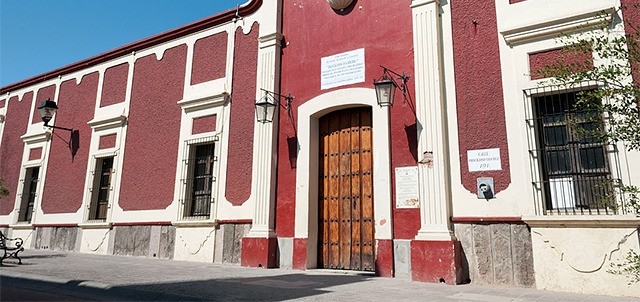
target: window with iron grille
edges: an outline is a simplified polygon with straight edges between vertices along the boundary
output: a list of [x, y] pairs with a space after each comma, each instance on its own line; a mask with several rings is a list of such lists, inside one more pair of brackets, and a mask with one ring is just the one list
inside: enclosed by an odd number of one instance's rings
[[25, 176], [23, 183], [23, 190], [21, 198], [21, 202], [18, 220], [20, 222], [31, 222], [37, 191], [38, 182], [39, 178], [39, 167], [32, 167], [26, 169]]
[[186, 157], [183, 161], [183, 166], [186, 172], [183, 176], [182, 182], [183, 192], [181, 192], [183, 208], [182, 218], [203, 219], [210, 219], [211, 207], [214, 201], [213, 197], [214, 187], [216, 179], [214, 170], [216, 159], [215, 152], [215, 143], [209, 138], [207, 139], [198, 139], [187, 141], [185, 153]]
[[104, 157], [96, 159], [96, 165], [94, 173], [94, 183], [93, 185], [91, 202], [89, 212], [89, 220], [99, 220], [103, 221], [106, 220], [109, 203], [110, 192], [112, 191], [111, 183], [112, 183], [114, 157]]
[[549, 87], [525, 90], [527, 121], [529, 129], [529, 151], [531, 158], [533, 182], [537, 197], [541, 198], [537, 204], [538, 213], [553, 214], [619, 214], [624, 211], [617, 198], [621, 198], [619, 190], [619, 177], [614, 178], [612, 174], [612, 165], [617, 164], [617, 154], [615, 145], [602, 139], [604, 121], [602, 115], [588, 106], [587, 92], [597, 89], [597, 85], [586, 84], [568, 89], [560, 89]]

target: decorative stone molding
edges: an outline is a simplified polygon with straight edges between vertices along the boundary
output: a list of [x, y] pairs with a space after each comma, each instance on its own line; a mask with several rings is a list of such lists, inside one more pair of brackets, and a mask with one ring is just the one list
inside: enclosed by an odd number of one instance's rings
[[573, 33], [587, 31], [601, 28], [610, 24], [616, 9], [612, 7], [604, 10], [599, 10], [579, 15], [572, 16], [541, 23], [517, 27], [501, 31], [507, 45], [512, 46], [536, 40], [555, 38], [559, 36]]
[[89, 125], [95, 130], [100, 131], [98, 130], [103, 130], [115, 128], [120, 127], [124, 125], [127, 119], [128, 118], [124, 115], [120, 115], [118, 116], [101, 119], [96, 119], [92, 120], [87, 123]]
[[177, 228], [197, 228], [195, 227], [209, 228], [213, 227], [215, 228], [219, 225], [217, 221], [211, 220], [183, 220], [179, 221], [172, 221], [171, 225]]
[[112, 227], [112, 223], [108, 222], [104, 222], [100, 221], [102, 222], [91, 222], [79, 223], [78, 226], [79, 228], [84, 229], [111, 229]]
[[600, 228], [604, 227], [617, 228], [640, 227], [640, 217], [632, 216], [631, 215], [625, 216], [588, 215], [580, 216], [523, 216], [522, 219], [525, 223], [532, 227], [556, 227], [579, 228]]
[[[628, 238], [637, 233], [639, 231], [636, 229], [625, 235], [619, 239], [615, 246], [602, 256], [602, 260], [592, 264], [592, 267], [586, 267], [584, 262], [576, 263], [571, 263], [567, 256], [567, 252], [562, 250], [559, 243], [557, 244], [546, 238], [544, 234], [533, 229], [531, 233], [539, 236], [544, 244], [549, 248], [555, 252], [558, 258], [559, 262], [563, 262], [576, 272], [583, 274], [591, 274], [600, 271], [604, 267], [606, 262], [612, 260], [614, 253], [620, 252], [622, 245], [627, 242]], [[568, 252], [576, 253], [576, 249], [572, 249]]]
[[226, 91], [225, 93], [204, 98], [192, 99], [182, 100], [177, 103], [185, 112], [190, 112], [203, 109], [212, 108], [216, 106], [224, 104], [228, 99], [229, 95]]
[[21, 137], [21, 138], [25, 143], [30, 144], [45, 142], [49, 140], [51, 136], [51, 132], [49, 131], [45, 131], [45, 132], [33, 134], [26, 134], [22, 136]]
[[327, 0], [327, 1], [331, 7], [335, 10], [341, 10], [346, 8], [354, 1], [352, 0]]

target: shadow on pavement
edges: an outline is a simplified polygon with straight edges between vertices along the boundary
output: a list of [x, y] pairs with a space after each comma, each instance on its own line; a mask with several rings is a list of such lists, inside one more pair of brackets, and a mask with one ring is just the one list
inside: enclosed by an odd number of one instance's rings
[[[166, 283], [153, 283], [110, 287], [82, 280], [73, 280], [66, 283], [57, 283], [53, 281], [36, 280], [17, 277], [1, 276], [0, 281], [2, 288], [9, 286], [30, 290], [40, 293], [44, 292], [76, 297], [86, 300], [131, 301], [259, 301], [281, 301], [314, 296], [329, 292], [328, 288], [352, 283], [363, 282], [372, 277], [359, 275], [326, 275], [289, 274], [285, 275], [262, 277], [198, 280], [184, 282]], [[3, 295], [3, 289], [0, 295], [5, 301], [20, 301]]]

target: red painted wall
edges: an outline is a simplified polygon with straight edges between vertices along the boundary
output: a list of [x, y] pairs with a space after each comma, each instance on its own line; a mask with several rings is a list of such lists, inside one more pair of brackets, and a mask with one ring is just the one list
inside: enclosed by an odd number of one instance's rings
[[394, 258], [393, 249], [393, 240], [377, 240], [376, 250], [375, 271], [377, 276], [384, 277], [394, 277], [394, 263], [393, 256]]
[[[621, 0], [621, 3], [624, 8], [622, 11], [625, 24], [625, 32], [628, 37], [635, 35], [636, 38], [638, 38], [638, 33], [640, 26], [640, 3], [636, 0]], [[640, 86], [640, 66], [635, 64], [632, 65], [633, 73], [632, 71], [634, 82], [637, 88]]]
[[533, 80], [544, 78], [540, 73], [546, 66], [551, 66], [555, 63], [561, 63], [565, 66], [573, 66], [572, 72], [579, 72], [588, 70], [593, 68], [593, 60], [592, 53], [575, 52], [565, 48], [561, 48], [535, 53], [529, 54], [529, 58], [530, 78]]
[[37, 147], [39, 148], [31, 148], [29, 151], [29, 160], [34, 160], [41, 159], [42, 157], [42, 147]]
[[9, 195], [4, 197], [0, 197], [0, 215], [7, 215], [14, 209], [15, 201], [19, 180], [24, 144], [20, 137], [25, 133], [29, 122], [29, 114], [33, 97], [33, 92], [28, 92], [23, 95], [21, 100], [16, 96], [10, 97], [6, 102], [6, 115], [4, 128], [2, 138], [2, 142], [0, 145], [0, 175], [5, 181], [5, 185], [9, 190]]
[[[56, 113], [55, 120], [55, 125], [74, 129], [75, 134], [62, 130], [54, 130], [51, 141], [51, 148], [49, 154], [47, 172], [41, 204], [42, 209], [45, 214], [56, 213], [74, 213], [81, 207], [83, 198], [85, 177], [87, 172], [87, 165], [91, 135], [91, 127], [86, 123], [93, 118], [97, 92], [99, 74], [95, 72], [84, 76], [78, 85], [74, 79], [64, 81], [60, 86], [60, 92], [57, 100], [59, 109]], [[71, 148], [67, 142], [72, 142]]]
[[215, 131], [216, 127], [216, 121], [217, 117], [214, 113], [214, 115], [210, 115], [196, 118], [193, 119], [192, 124], [192, 134], [198, 134], [207, 132], [211, 132]]
[[227, 43], [228, 37], [227, 32], [223, 32], [200, 39], [196, 41], [194, 46], [193, 63], [191, 74], [191, 84], [193, 85], [224, 77], [226, 73]]
[[[496, 193], [506, 189], [511, 182], [506, 129], [503, 91], [498, 39], [496, 10], [494, 1], [459, 0], [451, 2], [456, 94], [460, 157], [462, 182], [465, 188], [471, 192], [476, 193], [476, 177], [493, 177]], [[467, 150], [500, 148], [502, 171], [469, 172], [467, 160]]]
[[115, 147], [116, 145], [117, 134], [113, 133], [115, 134], [103, 135], [105, 136], [100, 136], [99, 141], [99, 145], [98, 149], [106, 149]]
[[241, 205], [249, 199], [251, 193], [254, 125], [256, 121], [254, 102], [256, 87], [259, 25], [254, 23], [249, 34], [244, 35], [239, 27], [235, 34], [233, 85], [231, 99], [229, 137], [229, 145], [227, 163], [225, 197], [233, 205]]
[[42, 120], [39, 112], [37, 108], [42, 101], [48, 99], [52, 101], [54, 101], [55, 94], [56, 90], [56, 86], [54, 85], [49, 85], [38, 90], [36, 99], [35, 100], [34, 112], [31, 123], [33, 124], [37, 123], [42, 122]]
[[128, 76], [129, 64], [127, 63], [123, 63], [106, 69], [104, 76], [102, 91], [101, 96], [100, 107], [103, 107], [123, 102], [125, 101]]
[[[373, 88], [373, 80], [382, 76], [382, 65], [395, 71], [414, 75], [412, 23], [411, 9], [408, 3], [397, 1], [357, 1], [352, 10], [341, 13], [333, 11], [325, 1], [308, 1], [303, 4], [285, 0], [283, 11], [283, 33], [287, 42], [282, 52], [282, 82], [281, 93], [291, 92], [295, 97], [292, 106], [292, 117], [288, 118], [281, 112], [279, 140], [277, 206], [276, 215], [276, 230], [279, 237], [290, 237], [294, 236], [295, 196], [295, 176], [297, 168], [306, 169], [309, 167], [297, 167], [295, 163], [296, 139], [297, 108], [308, 100], [332, 90], [357, 87]], [[416, 165], [415, 153], [416, 149], [415, 115], [411, 109], [415, 100], [405, 104], [402, 99], [402, 94], [398, 91], [395, 104], [391, 109], [391, 142], [392, 172], [395, 167]], [[320, 58], [360, 48], [365, 48], [365, 82], [320, 91]], [[415, 236], [420, 226], [418, 209], [394, 210], [394, 237], [410, 239]], [[411, 95], [415, 95], [413, 77], [408, 84]], [[375, 125], [373, 131], [381, 129]], [[392, 191], [392, 199], [396, 196]]]
[[133, 83], [122, 176], [122, 184], [119, 205], [125, 210], [141, 210], [164, 209], [172, 203], [174, 190], [181, 113], [181, 109], [176, 103], [183, 98], [187, 48], [184, 44], [166, 50], [161, 60], [157, 60], [154, 54], [137, 59], [134, 66]]

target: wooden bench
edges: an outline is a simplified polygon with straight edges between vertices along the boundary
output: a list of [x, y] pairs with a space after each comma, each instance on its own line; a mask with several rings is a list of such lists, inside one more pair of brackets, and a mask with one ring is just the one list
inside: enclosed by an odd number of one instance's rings
[[[19, 238], [7, 238], [0, 230], [0, 249], [4, 252], [0, 261], [0, 266], [3, 266], [2, 262], [7, 258], [14, 257], [12, 258], [18, 259], [20, 265], [22, 262], [18, 254], [19, 252], [24, 251], [23, 243], [23, 239]], [[7, 245], [8, 241], [13, 243], [11, 245]]]

